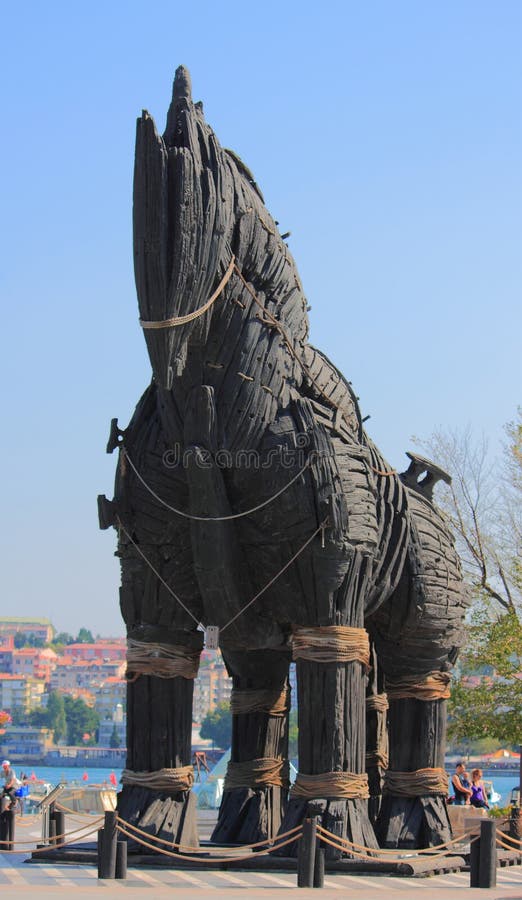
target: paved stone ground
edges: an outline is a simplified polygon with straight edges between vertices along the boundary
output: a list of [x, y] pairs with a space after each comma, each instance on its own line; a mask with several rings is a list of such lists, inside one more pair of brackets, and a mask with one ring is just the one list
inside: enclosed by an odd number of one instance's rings
[[[51, 898], [70, 895], [118, 897], [127, 892], [134, 894], [145, 894], [153, 898], [176, 894], [181, 897], [210, 898], [228, 897], [239, 894], [249, 897], [277, 898], [288, 896], [289, 892], [297, 890], [295, 873], [262, 873], [244, 872], [180, 871], [146, 868], [136, 869], [129, 867], [126, 881], [98, 881], [96, 867], [71, 864], [53, 865], [48, 863], [26, 864], [28, 854], [10, 855], [0, 852], [0, 900], [20, 897]], [[420, 879], [409, 879], [384, 876], [370, 876], [327, 874], [324, 888], [319, 895], [316, 890], [300, 889], [299, 897], [339, 898], [344, 894], [357, 900], [401, 900], [408, 897], [426, 900], [463, 900], [470, 897], [510, 898], [510, 900], [522, 900], [522, 867], [516, 866], [498, 870], [497, 888], [489, 890], [469, 889], [469, 873], [455, 873]], [[39, 822], [31, 823], [27, 821], [17, 829], [18, 840], [38, 839], [40, 835]], [[67, 822], [67, 830], [78, 826], [78, 819]]]
[[[35, 865], [25, 865], [20, 857], [9, 857], [0, 853], [0, 897], [8, 899], [23, 896], [40, 898], [77, 895], [116, 897], [126, 892], [145, 894], [152, 898], [175, 895], [194, 898], [225, 897], [240, 893], [247, 897], [279, 898], [299, 890], [299, 897], [318, 897], [317, 890], [298, 889], [295, 875], [289, 873], [201, 872], [178, 872], [153, 869], [129, 869], [126, 881], [98, 881], [96, 868], [72, 865], [53, 866], [46, 863]], [[409, 897], [424, 900], [458, 900], [477, 896], [478, 889], [469, 889], [469, 873], [457, 873], [424, 879], [403, 879], [399, 878], [338, 875], [327, 875], [324, 888], [319, 895], [323, 899], [346, 896], [369, 900], [398, 900]], [[487, 891], [481, 890], [478, 896], [522, 900], [522, 871], [520, 867], [499, 870], [497, 887]]]

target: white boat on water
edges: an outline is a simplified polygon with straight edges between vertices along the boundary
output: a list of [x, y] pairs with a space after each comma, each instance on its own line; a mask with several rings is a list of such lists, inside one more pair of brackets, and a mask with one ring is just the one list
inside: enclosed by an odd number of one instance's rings
[[[77, 786], [65, 784], [56, 801], [59, 805], [64, 807], [66, 811], [86, 813], [101, 813], [116, 809], [116, 791], [104, 785]], [[45, 782], [28, 782], [29, 792], [23, 799], [24, 814], [38, 813], [41, 802], [55, 789], [53, 784]]]

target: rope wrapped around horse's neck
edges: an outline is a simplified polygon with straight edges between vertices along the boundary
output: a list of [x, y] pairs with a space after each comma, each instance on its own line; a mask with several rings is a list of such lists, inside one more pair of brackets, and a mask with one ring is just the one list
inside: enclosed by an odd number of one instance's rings
[[235, 264], [235, 258], [233, 255], [226, 272], [215, 291], [206, 303], [196, 310], [188, 314], [181, 316], [177, 316], [162, 320], [139, 320], [141, 327], [145, 330], [155, 330], [175, 327], [188, 324], [201, 316], [210, 309], [214, 302], [218, 299], [229, 280], [234, 270]]

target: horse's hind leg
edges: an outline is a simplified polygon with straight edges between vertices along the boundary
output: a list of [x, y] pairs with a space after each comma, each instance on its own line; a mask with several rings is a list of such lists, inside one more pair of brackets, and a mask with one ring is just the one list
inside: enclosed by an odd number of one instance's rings
[[231, 759], [228, 767], [218, 819], [212, 838], [217, 842], [251, 843], [275, 837], [285, 810], [288, 787], [288, 713], [290, 702], [290, 692], [288, 680], [289, 654], [270, 650], [224, 651], [226, 663], [233, 680], [231, 703], [233, 713]]
[[386, 775], [383, 800], [376, 831], [382, 846], [392, 848], [416, 848], [434, 846], [450, 839], [451, 833], [446, 807], [447, 781], [444, 768], [449, 671], [455, 661], [462, 638], [462, 624], [466, 603], [458, 561], [451, 538], [440, 515], [429, 501], [416, 491], [409, 491], [411, 534], [406, 563], [399, 585], [391, 597], [372, 618], [369, 627], [374, 637], [384, 671], [389, 703], [390, 768]]
[[376, 648], [372, 644], [371, 653], [371, 666], [366, 693], [366, 767], [369, 791], [368, 810], [370, 820], [374, 825], [380, 809], [382, 796], [382, 788], [384, 773], [388, 766], [388, 737], [387, 714], [388, 704], [383, 687], [383, 672], [377, 658]]

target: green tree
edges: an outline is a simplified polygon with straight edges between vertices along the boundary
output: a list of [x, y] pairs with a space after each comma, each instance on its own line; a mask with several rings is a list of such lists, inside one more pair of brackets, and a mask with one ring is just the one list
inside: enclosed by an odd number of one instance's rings
[[92, 632], [84, 627], [79, 630], [76, 640], [77, 643], [93, 643], [94, 641], [93, 637]]
[[84, 743], [83, 739], [83, 735], [87, 733], [90, 735], [89, 744], [94, 744], [96, 741], [96, 733], [99, 726], [99, 715], [93, 708], [89, 706], [80, 698], [74, 698], [69, 695], [64, 695], [64, 699], [65, 713], [67, 725], [67, 743], [70, 745], [76, 745]]
[[115, 723], [110, 736], [109, 744], [110, 748], [116, 749], [120, 747], [120, 739], [118, 730]]
[[67, 731], [67, 727], [64, 697], [59, 691], [51, 691], [49, 695], [47, 705], [48, 723], [48, 727], [53, 730], [55, 743], [62, 741], [66, 737]]
[[505, 426], [507, 439], [501, 460], [490, 462], [486, 440], [475, 443], [469, 430], [459, 434], [438, 432], [420, 445], [452, 475], [452, 484], [440, 490], [437, 501], [445, 513], [455, 536], [463, 567], [464, 578], [472, 594], [473, 604], [466, 626], [466, 638], [460, 661], [460, 674], [453, 684], [449, 710], [449, 736], [455, 740], [476, 741], [490, 738], [509, 745], [522, 741], [522, 574], [521, 565], [522, 533], [522, 411], [519, 407], [516, 420]]
[[65, 646], [71, 644], [75, 642], [75, 638], [71, 634], [67, 632], [61, 632], [56, 634], [52, 642], [53, 646]]
[[14, 645], [16, 649], [20, 649], [24, 647], [41, 648], [46, 644], [43, 639], [33, 634], [19, 631], [14, 634]]
[[30, 711], [27, 718], [29, 723], [30, 724], [37, 727], [49, 727], [49, 718], [48, 713], [46, 708], [42, 707], [38, 707]]
[[229, 749], [231, 742], [231, 736], [232, 718], [229, 703], [222, 703], [217, 705], [215, 709], [207, 714], [203, 720], [200, 731], [201, 738], [205, 740], [212, 740], [215, 745], [223, 749]]
[[55, 744], [61, 741], [66, 737], [67, 732], [67, 728], [64, 697], [60, 692], [55, 691], [51, 691], [48, 696], [47, 705], [39, 707], [31, 711], [27, 717], [30, 724], [39, 727], [46, 727], [53, 731]]
[[449, 707], [449, 734], [451, 738], [472, 741], [493, 737], [501, 744], [509, 746], [522, 743], [522, 638], [522, 624], [514, 609], [509, 609], [491, 623], [483, 611], [477, 611], [468, 632], [468, 639], [462, 662], [462, 675], [453, 687]]

